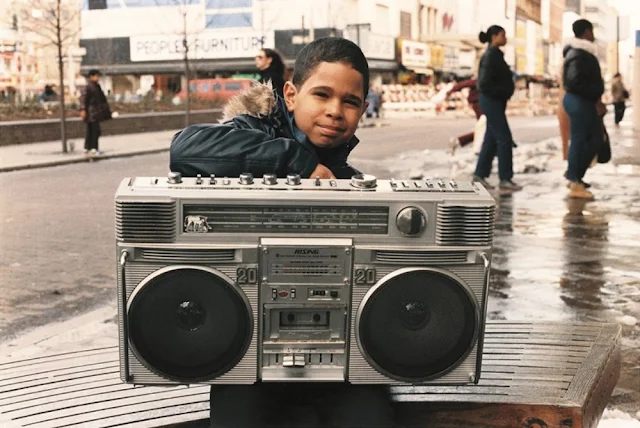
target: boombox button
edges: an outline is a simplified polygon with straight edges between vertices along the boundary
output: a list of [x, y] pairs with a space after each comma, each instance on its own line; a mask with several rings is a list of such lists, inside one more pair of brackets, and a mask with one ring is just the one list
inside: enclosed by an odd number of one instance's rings
[[296, 297], [296, 289], [291, 289], [290, 294], [291, 299], [295, 299]]
[[289, 292], [282, 290], [284, 291], [281, 291], [277, 294], [281, 297], [284, 298], [288, 297], [289, 293]]
[[330, 291], [330, 296], [333, 298], [337, 298], [338, 296], [338, 291]]
[[274, 288], [270, 291], [272, 291], [272, 300], [276, 300], [277, 298], [277, 289]]

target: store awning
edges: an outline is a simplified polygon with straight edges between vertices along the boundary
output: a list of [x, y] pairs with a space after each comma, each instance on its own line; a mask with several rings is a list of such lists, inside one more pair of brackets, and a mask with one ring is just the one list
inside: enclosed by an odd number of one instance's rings
[[438, 43], [442, 45], [459, 48], [460, 49], [469, 49], [471, 48], [480, 49], [486, 46], [478, 40], [478, 35], [468, 34], [448, 34], [437, 34], [427, 35], [424, 41]]

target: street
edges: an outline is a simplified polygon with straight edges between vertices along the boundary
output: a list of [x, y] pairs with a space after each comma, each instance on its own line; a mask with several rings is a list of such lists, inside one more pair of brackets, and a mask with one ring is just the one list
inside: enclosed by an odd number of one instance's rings
[[[606, 189], [607, 195], [586, 206], [565, 201], [565, 184], [561, 177], [564, 166], [558, 156], [560, 146], [552, 147], [543, 142], [558, 135], [556, 117], [509, 118], [518, 146], [516, 153], [531, 158], [547, 156], [550, 160], [538, 174], [517, 174], [514, 180], [525, 185], [525, 191], [509, 196], [498, 196], [499, 217], [496, 229], [488, 316], [492, 319], [530, 319], [566, 321], [570, 320], [616, 322], [623, 324], [623, 366], [620, 381], [611, 402], [630, 412], [638, 401], [639, 358], [640, 279], [636, 264], [640, 234], [637, 222], [640, 217], [640, 197], [635, 173], [610, 164], [596, 167], [586, 177], [593, 181], [596, 198]], [[0, 174], [0, 315], [0, 343], [38, 326], [73, 317], [114, 301], [116, 276], [113, 195], [122, 178], [139, 175], [164, 176], [168, 171], [168, 153], [164, 153]], [[453, 157], [445, 152], [450, 137], [472, 130], [474, 120], [434, 118], [384, 121], [388, 126], [360, 129], [357, 134], [362, 141], [349, 158], [355, 167], [382, 178], [406, 178], [412, 170], [446, 177], [454, 165], [466, 164], [466, 177], [475, 157], [469, 148], [461, 150]], [[606, 183], [617, 183], [613, 191]]]

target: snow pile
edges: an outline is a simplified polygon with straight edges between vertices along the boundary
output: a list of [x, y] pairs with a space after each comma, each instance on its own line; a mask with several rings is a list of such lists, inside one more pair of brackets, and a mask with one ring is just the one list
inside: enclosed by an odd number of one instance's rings
[[634, 317], [629, 315], [625, 315], [620, 317], [615, 321], [623, 325], [632, 327], [635, 326], [638, 322], [637, 318]]
[[640, 421], [632, 416], [619, 410], [615, 409], [606, 409], [604, 412], [600, 422], [597, 428], [640, 428]]

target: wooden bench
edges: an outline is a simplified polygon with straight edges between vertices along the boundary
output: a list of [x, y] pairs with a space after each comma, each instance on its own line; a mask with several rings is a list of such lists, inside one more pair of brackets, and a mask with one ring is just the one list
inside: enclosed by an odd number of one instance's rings
[[[406, 426], [434, 427], [567, 428], [595, 428], [618, 380], [620, 367], [620, 326], [586, 323], [493, 322], [487, 324], [481, 380], [478, 385], [459, 387], [391, 387], [390, 392], [400, 423]], [[207, 427], [209, 387], [205, 385], [169, 387], [136, 387], [120, 383], [117, 346], [0, 363], [0, 427], [60, 428], [76, 426], [97, 427], [150, 427], [171, 426], [189, 422], [188, 427]]]

